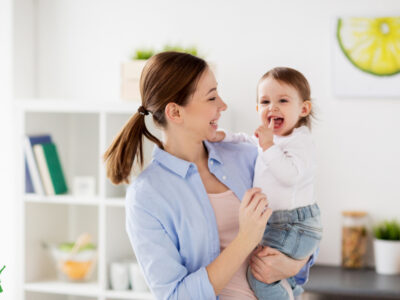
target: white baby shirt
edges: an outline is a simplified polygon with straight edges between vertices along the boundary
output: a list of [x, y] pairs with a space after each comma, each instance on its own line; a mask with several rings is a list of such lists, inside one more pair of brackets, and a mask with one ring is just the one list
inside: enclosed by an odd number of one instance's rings
[[306, 126], [295, 128], [291, 134], [287, 136], [273, 136], [274, 145], [265, 151], [259, 147], [258, 140], [255, 136], [251, 137], [245, 134], [241, 133], [234, 134], [226, 132], [225, 142], [249, 142], [258, 146], [259, 152], [256, 163], [253, 184], [254, 187], [260, 187], [267, 196], [269, 204], [273, 211], [278, 210], [290, 210], [299, 207], [310, 205], [315, 203], [314, 188], [314, 178], [316, 170], [315, 147], [310, 131]]

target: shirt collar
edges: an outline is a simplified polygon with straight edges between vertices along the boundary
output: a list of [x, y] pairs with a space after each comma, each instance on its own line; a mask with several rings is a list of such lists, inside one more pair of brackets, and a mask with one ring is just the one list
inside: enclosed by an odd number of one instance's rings
[[[153, 159], [155, 160], [165, 167], [171, 171], [184, 178], [186, 177], [189, 170], [192, 166], [195, 167], [194, 163], [181, 159], [163, 150], [156, 145], [153, 151]], [[203, 141], [208, 151], [208, 157], [209, 155], [208, 161], [213, 160], [219, 163], [219, 164], [223, 164], [219, 154], [214, 144], [207, 141]]]

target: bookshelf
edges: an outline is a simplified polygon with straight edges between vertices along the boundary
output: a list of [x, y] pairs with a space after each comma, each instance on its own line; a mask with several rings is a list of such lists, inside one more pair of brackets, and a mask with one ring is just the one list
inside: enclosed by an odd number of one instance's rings
[[[22, 218], [20, 247], [21, 271], [20, 282], [23, 296], [25, 300], [48, 299], [72, 299], [76, 300], [87, 299], [109, 300], [126, 299], [154, 299], [150, 293], [111, 290], [109, 280], [109, 265], [113, 260], [134, 259], [134, 254], [125, 230], [125, 197], [126, 185], [114, 186], [107, 179], [101, 157], [105, 150], [119, 130], [136, 110], [140, 104], [136, 102], [124, 102], [120, 100], [109, 103], [98, 103], [86, 101], [51, 99], [47, 100], [33, 99], [16, 100], [15, 110], [17, 117], [18, 129], [21, 139], [18, 166], [19, 181], [18, 185], [20, 209]], [[57, 147], [69, 190], [66, 195], [44, 196], [33, 194], [25, 194], [25, 173], [22, 140], [25, 135], [40, 134], [49, 133]], [[75, 240], [81, 232], [89, 232], [98, 250], [97, 265], [93, 273], [92, 281], [81, 283], [62, 282], [57, 279], [55, 266], [47, 249], [43, 247], [43, 242], [56, 243]], [[89, 197], [81, 197], [73, 195], [72, 184], [74, 176], [93, 176], [96, 181], [96, 195]], [[145, 162], [150, 161], [152, 146], [148, 141], [145, 146]], [[152, 132], [157, 132], [152, 128]]]

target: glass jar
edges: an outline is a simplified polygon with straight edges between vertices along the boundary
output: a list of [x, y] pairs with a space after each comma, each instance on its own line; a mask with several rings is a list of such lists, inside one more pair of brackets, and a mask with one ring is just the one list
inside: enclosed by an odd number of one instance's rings
[[342, 214], [342, 266], [346, 268], [361, 268], [365, 266], [365, 256], [367, 244], [367, 213], [362, 211], [343, 211]]

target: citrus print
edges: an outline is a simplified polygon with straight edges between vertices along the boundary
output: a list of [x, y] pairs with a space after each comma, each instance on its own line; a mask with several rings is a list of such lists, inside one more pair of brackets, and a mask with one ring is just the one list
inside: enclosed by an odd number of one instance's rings
[[339, 18], [337, 26], [337, 38], [342, 51], [352, 64], [362, 71], [379, 76], [388, 76], [396, 74], [400, 72], [400, 17], [385, 17], [377, 18], [352, 17], [348, 18]]

